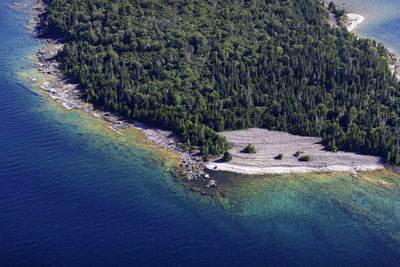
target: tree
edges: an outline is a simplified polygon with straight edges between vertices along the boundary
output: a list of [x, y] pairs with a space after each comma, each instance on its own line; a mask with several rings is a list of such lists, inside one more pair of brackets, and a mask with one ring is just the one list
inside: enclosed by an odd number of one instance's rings
[[303, 153], [303, 151], [299, 150], [297, 151], [295, 151], [297, 152], [293, 155], [297, 157]]
[[299, 158], [299, 161], [304, 161], [308, 162], [311, 161], [311, 156], [307, 154]]
[[256, 150], [254, 146], [250, 143], [251, 144], [249, 144], [241, 151], [244, 153], [255, 154], [256, 152]]
[[227, 150], [224, 154], [223, 158], [222, 159], [223, 162], [228, 162], [232, 160], [232, 156]]
[[[130, 120], [135, 120], [172, 131], [179, 136], [187, 148], [191, 146], [202, 147], [202, 155], [222, 154], [229, 149], [229, 143], [216, 132], [254, 127], [260, 127], [303, 135], [322, 137], [325, 148], [335, 151], [340, 149], [382, 156], [393, 164], [400, 164], [399, 142], [400, 85], [388, 67], [389, 57], [385, 46], [370, 40], [356, 37], [342, 28], [333, 29], [327, 24], [328, 12], [320, 1], [300, 0], [263, 1], [251, 4], [247, 1], [197, 1], [195, 6], [191, 1], [105, 0], [51, 0], [42, 23], [47, 35], [61, 38], [65, 43], [64, 49], [58, 56], [65, 74], [81, 85], [84, 99], [99, 108], [113, 112]], [[346, 19], [346, 13], [330, 3], [330, 10], [335, 13], [340, 25]]]

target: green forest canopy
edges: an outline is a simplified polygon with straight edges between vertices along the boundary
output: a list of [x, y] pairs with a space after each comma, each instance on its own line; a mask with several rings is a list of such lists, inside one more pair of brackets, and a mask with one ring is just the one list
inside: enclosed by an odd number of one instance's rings
[[53, 0], [49, 4], [44, 22], [50, 35], [63, 38], [66, 46], [60, 55], [65, 73], [81, 84], [87, 101], [98, 107], [113, 111], [128, 118], [172, 130], [181, 137], [186, 147], [200, 146], [202, 154], [221, 154], [229, 148], [227, 141], [215, 132], [256, 126], [303, 135], [322, 137], [327, 148], [334, 151], [340, 149], [378, 155], [393, 163], [400, 164], [399, 137], [399, 84], [388, 67], [389, 58], [383, 45], [364, 38], [358, 39], [344, 29], [332, 29], [327, 22], [328, 10], [318, 1], [312, 0], [77, 0]]

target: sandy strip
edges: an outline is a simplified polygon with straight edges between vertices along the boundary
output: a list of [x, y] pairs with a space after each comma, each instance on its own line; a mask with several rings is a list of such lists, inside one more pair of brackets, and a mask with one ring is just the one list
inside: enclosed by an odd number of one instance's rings
[[[257, 128], [243, 130], [222, 132], [220, 134], [226, 137], [233, 146], [230, 152], [232, 155], [232, 162], [224, 163], [216, 159], [205, 166], [209, 169], [227, 171], [246, 174], [266, 174], [289, 173], [326, 172], [350, 172], [369, 171], [385, 168], [379, 157], [370, 156], [340, 151], [335, 153], [325, 150], [321, 142], [321, 138], [292, 135], [288, 133]], [[310, 155], [312, 159], [310, 162], [301, 162], [294, 154], [299, 150]], [[257, 150], [257, 154], [249, 154], [241, 152], [245, 146], [251, 142]], [[284, 156], [282, 160], [274, 159], [281, 152]]]
[[227, 163], [209, 163], [205, 166], [211, 170], [225, 171], [237, 173], [254, 175], [271, 174], [296, 173], [319, 173], [342, 172], [349, 172], [354, 173], [364, 171], [371, 171], [380, 169], [384, 169], [382, 165], [358, 166], [345, 166], [339, 165], [315, 167], [296, 166], [278, 167], [265, 167], [247, 166], [243, 166], [235, 165]]
[[365, 18], [361, 15], [353, 13], [348, 13], [347, 15], [348, 19], [347, 19], [345, 27], [349, 32], [352, 31], [359, 25], [363, 22]]

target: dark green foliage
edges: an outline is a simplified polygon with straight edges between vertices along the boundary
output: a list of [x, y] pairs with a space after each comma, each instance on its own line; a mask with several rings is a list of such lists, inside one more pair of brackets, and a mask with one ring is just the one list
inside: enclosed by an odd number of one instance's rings
[[340, 9], [339, 10], [333, 2], [330, 2], [328, 7], [330, 11], [334, 14], [339, 26], [344, 26], [345, 23], [347, 19], [347, 16], [344, 10]]
[[255, 148], [252, 144], [248, 144], [241, 152], [245, 153], [254, 154], [256, 153], [256, 149]]
[[228, 162], [232, 160], [232, 156], [227, 150], [224, 154], [223, 158], [222, 159], [223, 162]]
[[278, 154], [275, 158], [275, 159], [279, 160], [283, 159], [283, 154], [282, 153]]
[[298, 159], [300, 160], [298, 161], [307, 161], [307, 162], [311, 161], [311, 156], [307, 154], [305, 155], [304, 155]]
[[293, 155], [297, 157], [303, 153], [304, 152], [299, 150], [297, 151], [295, 151], [297, 152]]
[[362, 38], [358, 39], [341, 28], [334, 30], [327, 23], [328, 11], [318, 0], [213, 0], [207, 1], [165, 0], [54, 0], [50, 3], [44, 25], [48, 25], [48, 33], [63, 38], [65, 42], [64, 50], [60, 55], [65, 73], [81, 84], [87, 101], [98, 107], [110, 110], [128, 118], [171, 130], [180, 136], [185, 146], [200, 146], [202, 154], [220, 154], [228, 150], [229, 145], [225, 138], [218, 136], [217, 131], [240, 129], [256, 126], [303, 135], [322, 137], [327, 148], [332, 150], [343, 149], [382, 156], [392, 163], [400, 163], [399, 134], [400, 93], [399, 84], [388, 68], [389, 59], [386, 50], [381, 44]]

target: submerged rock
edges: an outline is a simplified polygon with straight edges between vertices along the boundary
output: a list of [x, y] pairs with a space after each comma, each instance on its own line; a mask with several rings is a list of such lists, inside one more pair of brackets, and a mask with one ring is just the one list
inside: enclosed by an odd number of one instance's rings
[[210, 188], [212, 186], [216, 186], [216, 181], [214, 180], [210, 180], [206, 186], [208, 188]]

